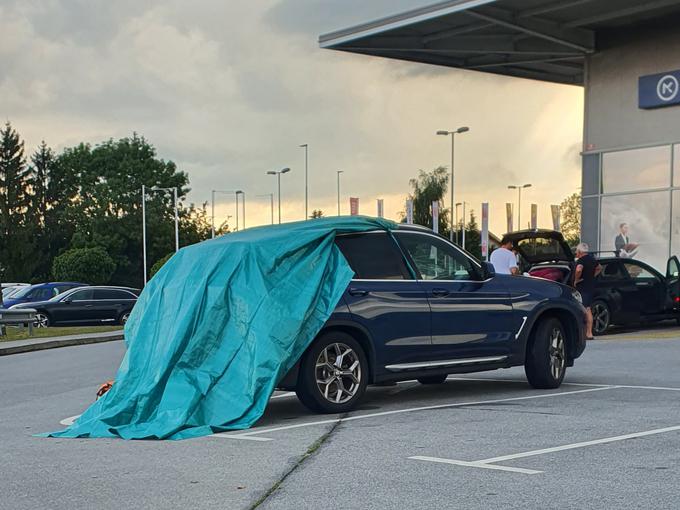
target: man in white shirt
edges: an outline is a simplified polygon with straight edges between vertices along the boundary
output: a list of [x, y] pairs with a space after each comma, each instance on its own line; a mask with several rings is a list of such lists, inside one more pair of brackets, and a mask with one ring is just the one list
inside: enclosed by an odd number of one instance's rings
[[506, 235], [501, 241], [501, 246], [492, 252], [490, 258], [490, 262], [494, 267], [495, 272], [498, 274], [502, 274], [515, 275], [519, 274], [516, 257], [512, 250], [513, 244], [511, 240], [510, 241]]

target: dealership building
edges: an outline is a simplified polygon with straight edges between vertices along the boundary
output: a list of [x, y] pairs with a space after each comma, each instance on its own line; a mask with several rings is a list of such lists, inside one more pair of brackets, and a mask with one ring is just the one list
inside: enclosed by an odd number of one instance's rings
[[663, 270], [668, 255], [680, 253], [680, 0], [452, 0], [422, 7], [323, 35], [318, 39], [323, 48], [550, 82], [583, 86], [585, 102], [582, 161], [582, 239], [603, 251], [627, 246], [623, 250]]

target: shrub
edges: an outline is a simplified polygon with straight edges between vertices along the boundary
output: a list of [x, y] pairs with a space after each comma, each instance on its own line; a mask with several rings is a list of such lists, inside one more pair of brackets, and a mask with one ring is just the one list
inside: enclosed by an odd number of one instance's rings
[[52, 268], [53, 275], [56, 280], [67, 281], [74, 281], [86, 283], [94, 285], [103, 285], [109, 283], [111, 277], [117, 266], [114, 261], [102, 247], [95, 247], [93, 248], [78, 248], [69, 250], [58, 256], [54, 260]]
[[168, 254], [154, 263], [150, 270], [149, 278], [152, 278], [162, 267], [174, 254], [174, 252]]

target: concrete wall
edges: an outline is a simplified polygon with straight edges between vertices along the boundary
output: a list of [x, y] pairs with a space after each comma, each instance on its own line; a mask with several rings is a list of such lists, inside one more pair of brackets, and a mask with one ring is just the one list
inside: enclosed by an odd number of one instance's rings
[[598, 53], [588, 58], [585, 88], [585, 109], [584, 150], [600, 150], [639, 145], [680, 141], [680, 105], [652, 110], [638, 109], [638, 77], [645, 75], [680, 69], [680, 30], [675, 22], [662, 26], [650, 27], [631, 31], [630, 29], [597, 35]]

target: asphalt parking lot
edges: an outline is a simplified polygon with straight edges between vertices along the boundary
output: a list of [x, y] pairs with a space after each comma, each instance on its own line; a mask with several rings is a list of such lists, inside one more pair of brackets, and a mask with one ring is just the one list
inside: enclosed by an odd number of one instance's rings
[[680, 507], [680, 328], [667, 328], [642, 331], [626, 331], [591, 342], [559, 390], [543, 391], [529, 389], [521, 368], [452, 377], [442, 386], [423, 386], [413, 381], [391, 386], [370, 388], [361, 409], [345, 416], [310, 414], [290, 393], [276, 393], [261, 421], [253, 429], [182, 441], [138, 441], [35, 438], [32, 434], [61, 428], [59, 422], [80, 413], [93, 397], [99, 383], [113, 376], [124, 350], [122, 341], [0, 357], [0, 452], [3, 467], [0, 476], [0, 508], [191, 508], [268, 509], [307, 508], [532, 508], [643, 508], [676, 509]]

